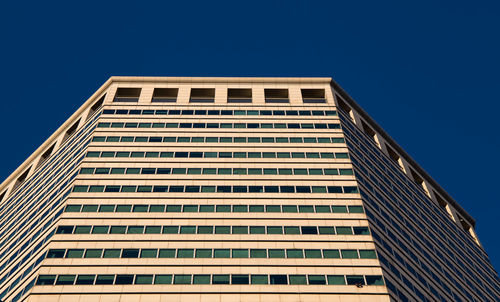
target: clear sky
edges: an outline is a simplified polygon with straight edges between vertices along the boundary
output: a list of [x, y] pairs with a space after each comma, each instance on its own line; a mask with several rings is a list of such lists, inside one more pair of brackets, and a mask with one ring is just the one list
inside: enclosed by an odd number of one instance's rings
[[0, 149], [0, 179], [5, 179], [103, 83], [112, 75], [144, 76], [331, 76], [439, 183], [477, 220], [477, 233], [496, 268], [500, 269], [500, 243], [498, 229], [500, 206], [496, 171], [500, 171], [500, 130], [496, 115], [500, 108], [499, 86], [500, 74], [500, 1], [302, 1], [268, 0], [264, 1], [105, 1], [94, 2], [10, 1], [3, 3], [0, 13], [0, 87], [1, 91], [0, 115], [3, 143]]

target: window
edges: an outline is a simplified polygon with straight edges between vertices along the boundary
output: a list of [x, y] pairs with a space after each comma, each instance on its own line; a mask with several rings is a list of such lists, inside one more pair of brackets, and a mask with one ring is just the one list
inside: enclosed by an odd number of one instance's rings
[[53, 285], [56, 278], [56, 275], [40, 275], [37, 280], [36, 285]]
[[229, 284], [229, 275], [212, 275], [212, 284]]
[[114, 284], [115, 275], [97, 275], [97, 277], [95, 283], [97, 285], [110, 285]]
[[174, 284], [191, 284], [191, 275], [175, 275], [174, 278]]
[[321, 251], [322, 250], [316, 249], [307, 249], [303, 252], [305, 252], [305, 257], [308, 258], [322, 258]]
[[193, 278], [193, 284], [210, 284], [210, 275], [194, 275]]
[[252, 101], [252, 90], [250, 89], [229, 88], [227, 92], [227, 102], [230, 103], [251, 103]]
[[324, 275], [308, 275], [308, 280], [310, 285], [322, 285], [326, 284], [326, 280]]
[[304, 257], [303, 252], [303, 250], [299, 249], [288, 249], [286, 250], [287, 258], [302, 258]]
[[328, 284], [331, 285], [344, 285], [346, 284], [345, 279], [346, 278], [342, 275], [329, 275], [327, 276]]
[[341, 250], [342, 258], [345, 259], [356, 259], [358, 258], [358, 254], [357, 250]]
[[249, 275], [231, 275], [231, 284], [249, 284]]
[[155, 88], [153, 92], [152, 101], [153, 103], [176, 102], [178, 94], [178, 88]]
[[288, 89], [264, 89], [265, 101], [267, 103], [289, 103]]
[[153, 282], [153, 275], [136, 275], [135, 281], [134, 284], [152, 284]]
[[141, 88], [118, 88], [115, 95], [113, 102], [138, 102], [141, 92]]
[[212, 103], [214, 102], [215, 94], [215, 89], [213, 88], [192, 88], [191, 91], [190, 102], [195, 103]]
[[289, 284], [292, 285], [307, 285], [307, 282], [306, 275], [290, 275], [289, 278]]
[[275, 285], [284, 284], [288, 284], [287, 277], [287, 275], [271, 275], [269, 276], [270, 284], [277, 284]]
[[384, 285], [384, 282], [382, 276], [378, 275], [372, 276], [369, 275], [365, 276], [366, 280], [366, 284], [369, 285]]
[[268, 284], [268, 275], [251, 275], [251, 284]]
[[301, 89], [302, 99], [303, 99], [303, 103], [326, 103], [325, 93], [325, 89]]
[[172, 284], [172, 275], [155, 275], [154, 285], [155, 284]]

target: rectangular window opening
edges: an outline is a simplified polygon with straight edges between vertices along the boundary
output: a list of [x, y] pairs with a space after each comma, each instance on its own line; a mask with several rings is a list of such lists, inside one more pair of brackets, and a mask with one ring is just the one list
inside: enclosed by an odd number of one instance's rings
[[178, 93], [178, 88], [154, 88], [152, 99], [152, 103], [159, 102], [157, 103], [171, 102], [175, 102], [177, 101]]
[[215, 88], [192, 88], [191, 91], [190, 102], [195, 103], [214, 103], [215, 95]]
[[264, 89], [265, 98], [265, 102], [268, 103], [289, 103], [289, 98], [288, 89]]
[[230, 88], [229, 88], [227, 92], [228, 92], [227, 97], [227, 102], [230, 103], [251, 103], [252, 101], [252, 89], [251, 89]]
[[37, 168], [38, 167], [45, 162], [45, 161], [52, 153], [54, 149], [56, 144], [54, 143], [51, 147], [46, 150], [41, 156], [37, 164]]
[[325, 90], [326, 89], [301, 89], [302, 96], [303, 100], [303, 103], [326, 103]]
[[141, 92], [141, 88], [123, 88], [123, 87], [117, 89], [114, 99], [114, 102], [138, 102]]
[[78, 119], [66, 132], [62, 141], [63, 142], [67, 140], [72, 134], [76, 132], [77, 129], [80, 122], [80, 119]]
[[91, 117], [92, 117], [95, 112], [101, 108], [104, 102], [104, 101], [106, 94], [105, 94], [95, 102], [90, 109], [86, 119], [86, 121]]
[[20, 184], [24, 182], [24, 181], [27, 177], [28, 176], [31, 169], [31, 165], [25, 172], [18, 177], [13, 187], [12, 191], [14, 191]]

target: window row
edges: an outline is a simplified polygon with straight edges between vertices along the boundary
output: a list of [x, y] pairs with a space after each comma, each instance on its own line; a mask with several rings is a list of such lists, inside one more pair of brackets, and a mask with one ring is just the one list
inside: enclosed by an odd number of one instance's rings
[[332, 110], [322, 111], [324, 110], [299, 110], [301, 111], [293, 110], [222, 110], [191, 110], [187, 109], [181, 110], [176, 109], [166, 110], [137, 110], [133, 109], [129, 110], [125, 109], [107, 109], [103, 110], [103, 114], [108, 115], [118, 114], [119, 115], [160, 115], [213, 115], [217, 116], [224, 115], [222, 116], [241, 115], [256, 116], [260, 115], [265, 116], [306, 116], [337, 116], [337, 112]]
[[57, 227], [56, 234], [250, 234], [305, 235], [370, 235], [368, 227], [358, 226], [287, 226], [197, 226], [187, 225], [183, 226], [173, 225], [164, 226], [116, 225], [117, 226], [101, 225], [92, 226], [90, 225], [63, 225]]
[[248, 193], [330, 193], [335, 194], [344, 193], [348, 194], [359, 193], [357, 186], [225, 186], [184, 186], [180, 185], [162, 186], [156, 186], [114, 185], [74, 185], [73, 192], [107, 192], [114, 193], [118, 192], [127, 193], [139, 192], [141, 193], [148, 192], [167, 193], [165, 192], [176, 193]]
[[126, 158], [130, 157], [135, 158], [211, 158], [317, 158], [328, 158], [347, 159], [349, 154], [342, 152], [338, 153], [328, 152], [255, 152], [146, 152], [134, 151], [136, 152], [120, 151], [116, 152], [112, 151], [88, 151], [86, 157], [101, 158], [110, 158], [114, 157], [121, 158]]
[[215, 285], [230, 284], [287, 285], [354, 285], [358, 286], [369, 285], [384, 285], [383, 277], [379, 275], [310, 275], [260, 274], [256, 275], [242, 274], [178, 274], [135, 275], [131, 274], [103, 274], [97, 275], [92, 274], [84, 275], [39, 275], [35, 285], [118, 285], [173, 284], [185, 285], [194, 284], [211, 284]]
[[261, 137], [204, 137], [200, 136], [194, 137], [190, 137], [184, 136], [180, 137], [168, 136], [123, 136], [94, 136], [92, 139], [93, 142], [102, 142], [115, 143], [119, 142], [124, 143], [133, 143], [131, 142], [140, 143], [272, 143], [285, 144], [289, 143], [322, 144], [339, 144], [344, 143], [344, 139], [340, 137]]
[[331, 123], [327, 124], [321, 123], [248, 123], [155, 123], [121, 122], [99, 122], [97, 126], [99, 128], [230, 128], [255, 129], [259, 128], [266, 129], [334, 129], [340, 129], [340, 124], [336, 123]]
[[147, 175], [156, 174], [179, 174], [183, 175], [187, 174], [192, 175], [199, 175], [203, 174], [214, 175], [353, 175], [353, 169], [319, 168], [253, 168], [80, 168], [80, 174], [143, 174]]
[[271, 213], [364, 213], [363, 207], [356, 205], [315, 205], [252, 205], [156, 205], [139, 204], [133, 205], [116, 205], [112, 204], [100, 205], [88, 205], [72, 204], [65, 207], [65, 212], [151, 212], [155, 213], [162, 212], [198, 212], [202, 213], [207, 212], [214, 212], [253, 213], [257, 212], [264, 213], [264, 212]]
[[47, 258], [288, 258], [292, 259], [301, 258], [347, 259], [377, 259], [376, 251], [372, 249], [294, 249], [207, 249], [202, 249], [50, 249], [47, 254]]

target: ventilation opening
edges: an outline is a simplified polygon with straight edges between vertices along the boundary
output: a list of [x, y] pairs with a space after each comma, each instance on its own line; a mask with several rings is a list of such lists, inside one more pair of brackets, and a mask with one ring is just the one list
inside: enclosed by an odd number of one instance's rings
[[22, 175], [18, 177], [14, 185], [13, 190], [15, 190], [27, 177], [31, 168], [30, 166]]
[[230, 103], [251, 103], [252, 101], [252, 89], [243, 89], [229, 88], [228, 91], [227, 102]]
[[266, 89], [264, 90], [265, 98], [265, 102], [268, 103], [289, 103], [289, 98], [288, 89]]
[[6, 195], [7, 191], [7, 190], [5, 191], [1, 194], [0, 195], [0, 201], [1, 203]]
[[303, 103], [326, 103], [325, 93], [325, 89], [301, 89], [302, 97], [303, 99]]
[[414, 182], [418, 185], [429, 195], [429, 194], [424, 181], [414, 170], [410, 169], [412, 178], [413, 178]]
[[397, 163], [400, 168], [403, 169], [402, 161], [401, 160], [399, 155], [390, 147], [386, 144], [386, 148], [389, 156], [393, 161]]
[[363, 121], [361, 121], [362, 127], [365, 134], [367, 135], [378, 144], [376, 137], [376, 134], [374, 130]]
[[153, 92], [152, 102], [176, 102], [177, 100], [178, 92], [178, 88], [155, 88]]
[[62, 142], [66, 141], [73, 133], [75, 133], [78, 127], [80, 120], [80, 119], [74, 123], [66, 132], [65, 134]]
[[448, 214], [453, 221], [455, 221], [455, 220], [452, 213], [450, 208], [447, 202], [433, 190], [434, 196], [435, 196], [439, 206]]
[[118, 88], [115, 95], [114, 102], [138, 102], [141, 92], [141, 88]]
[[352, 110], [349, 105], [348, 105], [337, 95], [335, 95], [337, 101], [338, 107], [338, 108], [346, 114], [352, 119], [350, 120], [354, 120], [354, 119], [352, 115]]
[[38, 162], [37, 167], [38, 167], [48, 158], [49, 158], [53, 151], [55, 147], [55, 142], [51, 147], [44, 152], [40, 158], [40, 160]]
[[478, 245], [480, 244], [478, 239], [473, 228], [472, 227], [463, 217], [459, 217], [459, 220], [460, 224], [465, 232], [466, 232], [475, 240]]
[[463, 217], [459, 217], [459, 221], [461, 226], [462, 226], [463, 230], [470, 234], [471, 234], [471, 227]]
[[190, 102], [197, 103], [213, 103], [215, 98], [215, 88], [192, 88], [191, 91]]
[[86, 119], [87, 120], [98, 110], [102, 107], [106, 94], [104, 94], [90, 109]]

